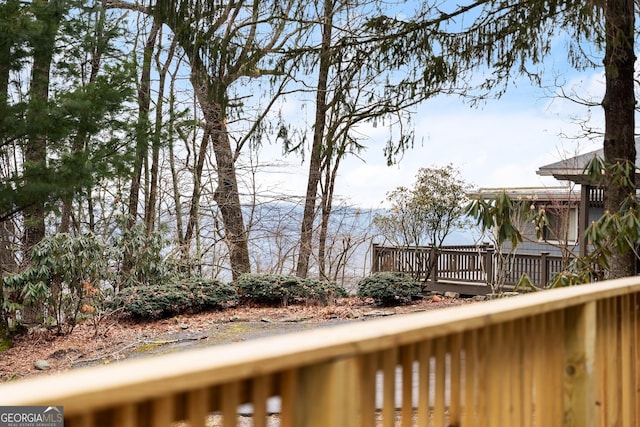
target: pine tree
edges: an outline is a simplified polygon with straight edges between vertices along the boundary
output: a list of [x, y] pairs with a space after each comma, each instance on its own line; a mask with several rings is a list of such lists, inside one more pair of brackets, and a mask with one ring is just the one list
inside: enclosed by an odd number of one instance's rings
[[[67, 0], [37, 0], [29, 3], [6, 3], [0, 10], [0, 28], [16, 28], [11, 37], [3, 39], [0, 54], [9, 59], [2, 64], [1, 102], [3, 115], [0, 120], [0, 154], [3, 165], [0, 181], [0, 224], [3, 228], [3, 242], [7, 240], [4, 235], [6, 230], [15, 230], [14, 221], [22, 220], [21, 249], [10, 249], [3, 243], [1, 257], [3, 270], [11, 270], [10, 260], [21, 260], [23, 268], [29, 264], [31, 249], [46, 235], [48, 214], [59, 209], [61, 200], [66, 207], [78, 195], [90, 193], [91, 187], [108, 178], [127, 171], [121, 165], [128, 156], [128, 149], [115, 137], [107, 137], [105, 130], [116, 134], [127, 125], [120, 115], [131, 94], [132, 82], [128, 65], [122, 61], [103, 68], [98, 60], [86, 63], [85, 58], [92, 55], [95, 60], [97, 50], [92, 50], [91, 43], [99, 43], [101, 49], [113, 49], [112, 39], [118, 32], [95, 33], [97, 26], [86, 25], [101, 3], [89, 4]], [[34, 297], [29, 303], [35, 310], [26, 309], [23, 315], [27, 322], [34, 321], [42, 314], [39, 299]], [[94, 68], [94, 73], [85, 73], [86, 68]], [[19, 83], [26, 78], [28, 86]]]

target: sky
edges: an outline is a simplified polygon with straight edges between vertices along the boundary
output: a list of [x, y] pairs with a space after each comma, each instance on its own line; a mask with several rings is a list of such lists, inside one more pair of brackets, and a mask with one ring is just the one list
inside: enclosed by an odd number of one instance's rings
[[[351, 157], [343, 163], [337, 185], [336, 197], [348, 204], [362, 208], [387, 208], [386, 194], [399, 186], [412, 187], [418, 170], [425, 167], [452, 165], [459, 170], [462, 178], [476, 188], [526, 187], [555, 186], [563, 184], [549, 177], [540, 177], [535, 173], [540, 167], [578, 154], [595, 150], [601, 147], [601, 137], [593, 140], [581, 137], [581, 129], [575, 119], [590, 116], [587, 107], [556, 97], [549, 90], [532, 86], [528, 81], [521, 79], [501, 99], [489, 100], [480, 107], [471, 107], [458, 98], [440, 97], [428, 101], [418, 107], [413, 118], [416, 138], [414, 148], [407, 150], [398, 165], [387, 166], [383, 153], [384, 142], [388, 137], [388, 129], [380, 125], [360, 128], [360, 133], [366, 135], [368, 148], [359, 158]], [[279, 172], [272, 170], [267, 180], [280, 191], [301, 196], [305, 194], [308, 163], [300, 165], [300, 161], [293, 157], [285, 159], [286, 166]], [[604, 92], [604, 78], [600, 73], [573, 74], [562, 86], [566, 92], [577, 92], [582, 96], [600, 100]], [[603, 111], [598, 106], [591, 111], [590, 126], [603, 129]], [[278, 148], [272, 155], [276, 158], [282, 158]]]

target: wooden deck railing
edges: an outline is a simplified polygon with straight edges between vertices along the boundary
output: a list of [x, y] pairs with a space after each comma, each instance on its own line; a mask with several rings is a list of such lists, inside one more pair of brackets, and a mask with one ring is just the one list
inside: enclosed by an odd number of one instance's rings
[[[640, 277], [541, 292], [504, 299], [299, 333], [136, 360], [0, 385], [1, 405], [64, 405], [65, 427], [89, 426], [175, 426], [176, 421], [187, 421], [189, 426], [237, 425], [239, 404], [251, 403], [251, 426], [267, 426], [267, 399], [280, 398], [279, 425], [284, 427], [465, 426], [547, 427], [552, 426], [640, 426]], [[206, 417], [214, 412], [222, 424], [216, 424]]]
[[[442, 281], [465, 283], [480, 283], [485, 284], [497, 281], [497, 275], [501, 273], [497, 267], [497, 262], [494, 248], [490, 245], [446, 246], [439, 248], [427, 246], [415, 247], [395, 247], [378, 245], [374, 244], [372, 252], [372, 272], [391, 271], [405, 272], [420, 280], [424, 280], [429, 273], [429, 282], [436, 283]], [[537, 255], [515, 253], [507, 258], [508, 266], [503, 272], [505, 285], [514, 286], [524, 274], [528, 275], [536, 286], [545, 288], [555, 274], [563, 270], [564, 259], [559, 256], [552, 256], [547, 251]], [[432, 263], [435, 255], [437, 262]]]

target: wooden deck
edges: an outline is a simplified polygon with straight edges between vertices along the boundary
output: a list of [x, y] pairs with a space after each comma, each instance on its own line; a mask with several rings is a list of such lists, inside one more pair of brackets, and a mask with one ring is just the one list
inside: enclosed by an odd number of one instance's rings
[[[492, 246], [488, 245], [468, 246], [447, 246], [439, 248], [430, 246], [418, 247], [399, 247], [374, 245], [372, 252], [372, 272], [395, 271], [408, 273], [419, 280], [428, 282], [428, 290], [445, 292], [452, 291], [465, 295], [484, 295], [491, 292], [490, 283], [495, 283], [498, 274], [496, 254]], [[503, 289], [510, 291], [525, 273], [538, 288], [546, 288], [553, 276], [564, 269], [563, 258], [544, 252], [538, 255], [516, 254], [510, 258]]]

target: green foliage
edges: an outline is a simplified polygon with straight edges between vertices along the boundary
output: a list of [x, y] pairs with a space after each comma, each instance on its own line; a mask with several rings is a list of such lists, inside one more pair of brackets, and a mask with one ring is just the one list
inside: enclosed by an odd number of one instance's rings
[[31, 249], [31, 265], [22, 272], [5, 277], [4, 282], [6, 288], [16, 291], [20, 297], [19, 303], [23, 306], [43, 306], [45, 318], [41, 320], [46, 324], [55, 325], [60, 333], [71, 332], [82, 313], [93, 313], [101, 297], [100, 282], [107, 278], [108, 266], [108, 250], [106, 244], [99, 238], [92, 234], [77, 236], [62, 233], [45, 238]]
[[[381, 40], [378, 50], [370, 59], [381, 68], [405, 71], [399, 90], [428, 95], [440, 87], [468, 97], [476, 96], [478, 101], [485, 100], [491, 91], [500, 96], [515, 78], [522, 75], [538, 85], [545, 70], [545, 59], [551, 55], [559, 34], [563, 35], [562, 40], [566, 42], [562, 51], [571, 65], [580, 70], [598, 65], [585, 50], [583, 44], [588, 41], [597, 49], [603, 46], [604, 32], [602, 4], [580, 1], [531, 1], [498, 0], [490, 2], [480, 1], [463, 3], [421, 2], [421, 6], [414, 16], [399, 18], [392, 15], [377, 14], [370, 18], [365, 28], [375, 35], [376, 40]], [[420, 61], [413, 66], [416, 57]], [[407, 72], [407, 64], [412, 65]]]
[[513, 220], [516, 205], [505, 191], [496, 194], [494, 198], [486, 199], [481, 195], [477, 198], [469, 203], [465, 209], [466, 214], [476, 220], [476, 224], [481, 226], [482, 232], [490, 231], [495, 232], [497, 242], [500, 247], [505, 241], [509, 241], [514, 248], [523, 240], [521, 232], [515, 226]]
[[600, 250], [596, 250], [583, 257], [577, 257], [570, 262], [566, 269], [558, 273], [553, 277], [548, 286], [550, 288], [572, 286], [599, 281], [604, 278], [604, 272], [608, 267], [608, 262], [607, 257]]
[[603, 215], [596, 221], [590, 224], [585, 232], [587, 241], [595, 245], [596, 249], [602, 252], [607, 257], [611, 255], [611, 249], [614, 248], [622, 254], [634, 249], [639, 237], [640, 227], [640, 217], [638, 208], [631, 207], [627, 210], [613, 213], [609, 211], [605, 211]]
[[195, 313], [222, 308], [237, 301], [237, 295], [234, 287], [229, 284], [224, 284], [216, 280], [206, 280], [202, 279], [180, 283], [155, 284], [143, 286], [132, 286], [124, 289], [117, 294], [111, 304], [112, 309], [121, 308], [124, 313], [138, 320], [150, 320], [164, 318], [186, 313]]
[[412, 297], [420, 294], [422, 288], [421, 283], [404, 273], [398, 272], [382, 272], [375, 273], [361, 280], [358, 284], [358, 291], [357, 295], [362, 298], [372, 297], [378, 304], [389, 306], [401, 304], [410, 301]]
[[530, 276], [525, 272], [518, 280], [514, 287], [514, 292], [537, 292], [539, 289], [534, 283]]
[[11, 339], [7, 337], [0, 337], [0, 353], [9, 349], [12, 347], [13, 343]]
[[161, 285], [172, 280], [176, 273], [164, 259], [163, 250], [167, 244], [164, 234], [160, 231], [149, 234], [143, 224], [137, 224], [129, 228], [122, 224], [122, 234], [114, 240], [113, 244], [115, 261], [117, 265], [117, 274], [114, 278], [116, 289], [152, 285]]
[[[612, 248], [622, 254], [635, 249], [637, 243], [640, 238], [640, 207], [635, 193], [631, 193], [624, 201], [617, 212], [606, 211], [597, 221], [591, 223], [585, 231], [586, 241], [594, 245], [596, 251], [605, 258], [610, 258]], [[625, 188], [635, 188], [634, 177], [637, 173], [636, 166], [627, 161], [619, 161], [613, 164], [607, 164], [600, 157], [595, 156], [585, 168], [585, 172], [593, 182], [603, 182], [606, 177], [620, 187]]]
[[219, 309], [231, 304], [237, 303], [238, 299], [236, 288], [231, 284], [222, 282], [218, 280], [198, 279], [193, 279], [184, 282], [192, 296], [190, 302], [190, 310], [194, 312], [200, 312], [215, 309]]
[[[110, 246], [94, 235], [73, 236], [68, 234], [59, 234], [45, 238], [31, 250], [31, 265], [22, 272], [5, 277], [6, 294], [18, 296], [4, 300], [3, 307], [9, 313], [29, 306], [42, 308], [42, 324], [55, 326], [61, 334], [70, 332], [80, 319], [92, 321], [97, 334], [101, 322], [115, 310], [123, 309], [122, 305], [110, 304], [114, 290], [127, 288], [144, 289], [148, 286], [150, 299], [157, 293], [153, 289], [162, 288], [165, 283], [171, 283], [177, 275], [161, 254], [166, 243], [161, 232], [147, 234], [142, 226], [134, 226], [114, 240]], [[235, 299], [235, 289], [199, 280], [185, 284], [187, 290], [171, 292], [167, 296], [160, 292], [158, 307], [147, 308], [150, 313], [172, 312], [180, 309], [162, 308], [162, 300], [167, 307], [186, 307], [185, 310], [200, 311]], [[144, 309], [132, 310], [133, 314], [145, 318], [152, 318], [157, 315], [146, 315]], [[181, 302], [179, 296], [195, 295]], [[209, 292], [210, 287], [216, 289], [213, 293]]]
[[328, 282], [311, 279], [300, 279], [294, 276], [274, 274], [243, 274], [234, 282], [242, 301], [261, 304], [286, 306], [290, 303], [305, 301], [312, 301], [326, 304], [334, 298], [346, 296], [346, 291], [340, 286], [333, 282]]
[[[489, 232], [489, 236], [496, 246], [496, 260], [494, 268], [495, 277], [490, 279], [489, 284], [494, 294], [502, 294], [504, 285], [510, 273], [513, 260], [517, 247], [523, 240], [523, 236], [518, 227], [525, 223], [530, 221], [534, 223], [538, 237], [542, 237], [542, 231], [548, 220], [544, 209], [536, 210], [534, 205], [527, 201], [512, 200], [506, 191], [501, 191], [491, 198], [484, 198], [481, 193], [476, 199], [471, 201], [465, 209], [466, 214], [476, 220], [476, 224], [480, 226], [483, 233]], [[531, 290], [533, 285], [531, 279], [527, 276], [519, 278], [518, 287]], [[506, 241], [511, 245], [505, 245]]]
[[322, 281], [314, 279], [305, 278], [300, 280], [303, 291], [303, 298], [307, 300], [324, 304], [329, 304], [334, 298], [343, 298], [349, 296], [345, 288], [332, 281]]
[[[17, 153], [25, 148], [37, 154], [37, 158], [26, 156], [25, 161], [5, 170], [0, 185], [0, 218], [8, 218], [28, 207], [44, 204], [45, 212], [56, 209], [58, 200], [84, 192], [107, 178], [127, 175], [131, 170], [125, 166], [131, 154], [122, 138], [128, 133], [131, 102], [134, 98], [136, 77], [130, 55], [123, 55], [120, 38], [124, 33], [126, 23], [114, 17], [96, 2], [56, 1], [40, 1], [22, 2], [10, 0], [0, 4], [0, 26], [3, 36], [0, 46], [0, 145]], [[25, 78], [30, 74], [32, 80], [24, 85], [10, 85], [13, 89], [7, 90], [7, 83]], [[46, 146], [34, 143], [46, 140]]]
[[465, 226], [464, 215], [464, 207], [469, 186], [461, 178], [458, 170], [450, 165], [440, 168], [422, 168], [418, 171], [413, 189], [399, 187], [387, 194], [387, 199], [391, 204], [391, 211], [386, 214], [375, 214], [373, 223], [387, 240], [398, 246], [418, 246], [428, 244], [440, 246], [453, 229]]
[[[565, 270], [556, 275], [551, 283], [551, 287], [568, 286], [601, 280], [605, 277], [605, 273], [610, 271], [610, 266], [615, 256], [627, 254], [631, 251], [636, 251], [637, 243], [640, 238], [640, 209], [635, 192], [630, 191], [627, 197], [623, 199], [617, 211], [606, 210], [598, 220], [591, 223], [585, 230], [582, 244], [590, 245], [590, 251], [586, 256], [574, 259]], [[634, 177], [637, 173], [636, 165], [628, 161], [618, 161], [612, 164], [607, 164], [600, 156], [594, 156], [585, 168], [584, 172], [593, 183], [602, 185], [607, 179], [617, 187], [631, 189], [635, 188]], [[629, 270], [634, 271], [636, 266], [630, 266]], [[633, 262], [639, 257], [636, 252]]]

